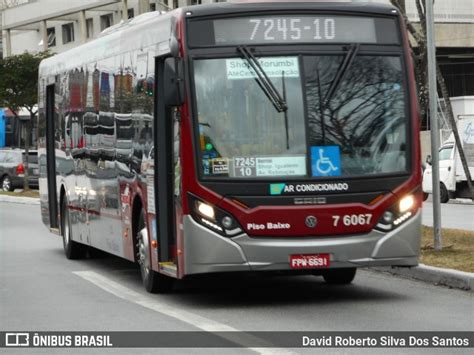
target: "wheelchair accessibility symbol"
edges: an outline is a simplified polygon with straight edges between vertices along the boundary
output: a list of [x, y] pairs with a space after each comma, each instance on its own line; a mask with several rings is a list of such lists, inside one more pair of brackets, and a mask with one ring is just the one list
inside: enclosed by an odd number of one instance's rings
[[340, 152], [338, 146], [312, 146], [311, 149], [311, 154], [312, 176], [341, 176], [340, 161]]

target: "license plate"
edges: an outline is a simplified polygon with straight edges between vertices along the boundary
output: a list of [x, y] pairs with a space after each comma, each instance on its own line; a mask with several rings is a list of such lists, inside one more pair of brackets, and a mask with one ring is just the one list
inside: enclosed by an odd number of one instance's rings
[[290, 255], [290, 268], [295, 269], [302, 269], [321, 268], [325, 268], [329, 267], [330, 263], [330, 254], [302, 254], [298, 255]]

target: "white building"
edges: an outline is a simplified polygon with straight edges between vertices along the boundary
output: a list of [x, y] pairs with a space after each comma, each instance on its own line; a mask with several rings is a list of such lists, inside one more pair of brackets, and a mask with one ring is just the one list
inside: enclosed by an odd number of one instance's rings
[[3, 10], [0, 28], [3, 24], [3, 55], [6, 56], [23, 53], [24, 51], [35, 52], [49, 49], [53, 52], [61, 52], [93, 39], [103, 30], [121, 21], [149, 11], [165, 11], [178, 7], [204, 3], [219, 2], [214, 0], [17, 0], [15, 6]]

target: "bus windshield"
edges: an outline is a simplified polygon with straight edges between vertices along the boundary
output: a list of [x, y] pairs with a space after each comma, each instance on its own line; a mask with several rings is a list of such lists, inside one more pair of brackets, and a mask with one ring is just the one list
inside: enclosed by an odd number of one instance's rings
[[355, 54], [347, 66], [347, 53], [338, 55], [258, 57], [258, 61], [277, 90], [283, 95], [288, 108], [287, 112], [278, 112], [266, 95], [249, 64], [242, 58], [196, 59], [194, 64], [200, 156], [203, 177], [258, 178], [287, 177], [291, 178], [350, 177], [407, 172], [407, 120], [405, 113], [405, 96], [401, 58], [397, 56], [381, 56]]

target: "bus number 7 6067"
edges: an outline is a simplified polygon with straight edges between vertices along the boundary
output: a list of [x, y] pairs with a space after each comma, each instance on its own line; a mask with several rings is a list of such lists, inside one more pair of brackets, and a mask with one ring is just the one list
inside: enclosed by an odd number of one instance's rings
[[344, 226], [368, 225], [369, 225], [372, 217], [372, 214], [352, 214], [350, 215], [342, 215], [344, 216], [334, 215], [332, 216], [333, 220], [333, 225], [334, 227], [338, 227], [341, 220]]

